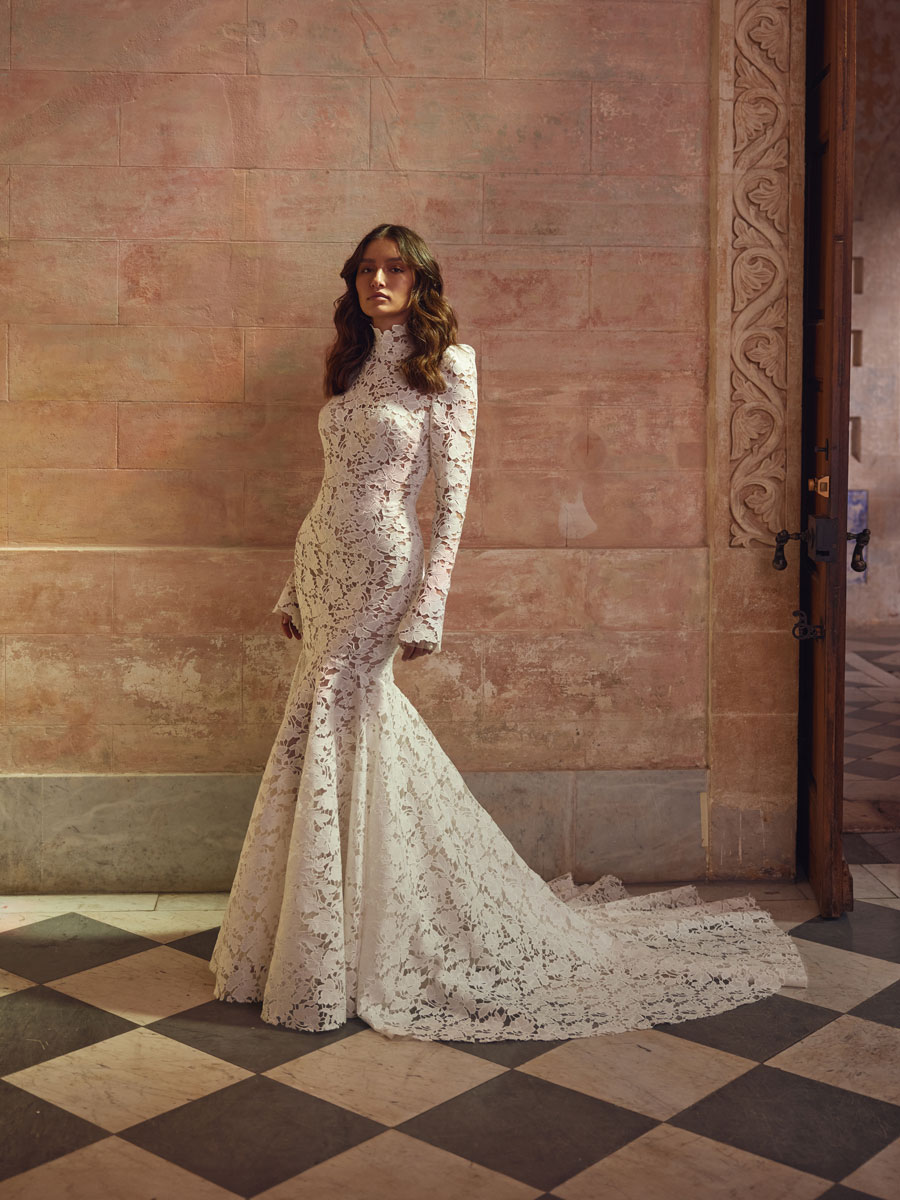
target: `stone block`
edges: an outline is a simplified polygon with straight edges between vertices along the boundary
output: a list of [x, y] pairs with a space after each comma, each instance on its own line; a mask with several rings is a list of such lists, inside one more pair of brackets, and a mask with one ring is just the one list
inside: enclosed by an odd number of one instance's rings
[[699, 83], [639, 82], [628, 83], [618, 82], [595, 84], [593, 88], [592, 151], [591, 170], [613, 175], [704, 175], [708, 169], [709, 84]]
[[704, 4], [665, 4], [615, 0], [587, 3], [576, 0], [535, 3], [530, 0], [500, 0], [491, 4], [487, 43], [487, 74], [526, 79], [552, 78], [653, 83], [662, 81], [706, 83], [709, 70], [709, 8]]
[[44, 468], [112, 468], [116, 466], [116, 411], [114, 406], [101, 402], [61, 399], [22, 404], [0, 404], [0, 461], [4, 466]]
[[229, 891], [260, 779], [257, 775], [150, 775], [45, 777], [43, 781], [43, 814], [44, 830], [40, 887], [45, 893], [111, 892], [216, 892]]
[[293, 551], [236, 547], [223, 549], [177, 548], [118, 551], [115, 562], [115, 602], [114, 629], [116, 633], [147, 634], [205, 635], [212, 633], [271, 633], [281, 636], [278, 616], [271, 611], [293, 566]]
[[40, 68], [56, 71], [122, 71], [245, 72], [245, 0], [206, 0], [202, 3], [164, 7], [135, 3], [109, 5], [105, 0], [81, 0], [74, 6], [66, 0], [42, 0], [13, 8], [13, 68]]
[[7, 893], [27, 892], [40, 889], [41, 843], [41, 779], [33, 776], [0, 776], [0, 891]]
[[484, 6], [482, 0], [459, 0], [451, 6], [421, 4], [394, 0], [370, 0], [363, 6], [341, 0], [326, 7], [299, 4], [291, 0], [255, 0], [250, 34], [248, 71], [289, 75], [381, 76], [482, 77], [484, 59]]
[[43, 632], [64, 632], [68, 634], [99, 633], [112, 631], [113, 581], [113, 551], [55, 550], [30, 549], [26, 551], [0, 548], [0, 631], [12, 634], [39, 634]]
[[148, 403], [123, 403], [118, 405], [118, 465], [124, 468], [181, 468], [202, 471], [229, 469], [315, 470], [322, 465], [322, 450], [317, 426], [318, 412], [309, 406], [267, 405], [260, 404], [152, 402]]
[[90, 76], [78, 71], [22, 69], [0, 71], [0, 159], [7, 163], [58, 164], [118, 164], [118, 110], [129, 91], [128, 80], [107, 76]]
[[130, 723], [149, 724], [198, 719], [200, 715], [209, 720], [233, 718], [240, 714], [241, 641], [237, 636], [151, 637], [88, 634], [75, 638], [57, 633], [29, 636], [8, 636], [6, 647], [7, 719], [12, 723], [92, 721], [103, 724]]
[[574, 874], [576, 882], [590, 882], [608, 872], [632, 883], [703, 879], [706, 872], [706, 854], [702, 833], [702, 794], [706, 788], [706, 771], [700, 770], [579, 771], [575, 778], [574, 809]]
[[10, 185], [13, 217], [10, 236], [21, 238], [146, 238], [222, 239], [243, 237], [244, 182], [240, 173], [231, 170], [134, 166], [24, 165], [12, 167]]
[[361, 81], [345, 78], [275, 75], [157, 74], [142, 76], [134, 86], [131, 102], [122, 109], [121, 160], [123, 164], [172, 166], [365, 169], [368, 165], [369, 127], [369, 88]]
[[78, 400], [97, 401], [235, 402], [242, 398], [243, 382], [242, 330], [225, 328], [164, 328], [76, 324], [72, 325], [12, 325], [10, 337], [10, 399], [14, 401]]
[[[372, 80], [372, 167], [422, 171], [525, 170], [551, 174], [588, 170], [590, 163], [590, 83], [533, 79], [525, 86], [518, 80], [384, 78]], [[415, 113], [415, 121], [408, 120], [409, 113]]]
[[12, 544], [165, 545], [229, 545], [240, 540], [243, 479], [240, 471], [37, 469], [9, 469], [9, 539]]
[[9, 322], [52, 323], [76, 321], [113, 324], [116, 320], [117, 272], [115, 242], [102, 240], [7, 240], [0, 243], [0, 320]]
[[573, 784], [576, 773], [571, 771], [488, 771], [465, 773], [464, 778], [467, 785], [529, 866], [547, 880], [567, 872], [571, 867], [573, 848]]

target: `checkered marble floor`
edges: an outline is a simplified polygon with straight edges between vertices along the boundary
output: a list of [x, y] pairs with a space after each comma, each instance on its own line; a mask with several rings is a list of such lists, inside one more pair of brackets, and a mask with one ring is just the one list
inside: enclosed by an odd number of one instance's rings
[[859, 832], [894, 829], [900, 832], [900, 628], [879, 627], [869, 630], [848, 630], [845, 679], [846, 692], [844, 760], [845, 828]]
[[764, 1200], [900, 1196], [900, 872], [889, 843], [881, 862], [858, 864], [872, 895], [837, 922], [820, 920], [806, 884], [703, 885], [708, 898], [750, 891], [797, 940], [811, 983], [714, 1018], [629, 1034], [556, 1042], [456, 1043], [390, 1042], [355, 1018], [334, 1032], [303, 1034], [263, 1024], [259, 1007], [214, 1001], [208, 965], [225, 897], [218, 895], [29, 896], [0, 898], [0, 1200], [219, 1200], [260, 1196], [270, 1200], [590, 1200], [718, 1200], [726, 1196]]

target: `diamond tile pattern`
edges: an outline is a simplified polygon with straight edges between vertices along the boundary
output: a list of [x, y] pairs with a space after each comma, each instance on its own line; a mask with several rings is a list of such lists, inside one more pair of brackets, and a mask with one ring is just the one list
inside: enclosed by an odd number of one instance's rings
[[[216, 1002], [207, 966], [224, 897], [142, 897], [145, 909], [115, 897], [56, 912], [51, 897], [10, 897], [0, 908], [15, 917], [0, 937], [0, 1128], [0, 1200], [65, 1195], [70, 1200], [123, 1195], [142, 1200], [165, 1195], [201, 1200], [261, 1197], [270, 1200], [589, 1200], [610, 1194], [630, 1200], [708, 1200], [737, 1193], [762, 1200], [900, 1196], [900, 909], [864, 900], [837, 922], [799, 916], [791, 932], [810, 963], [810, 989], [792, 989], [716, 1017], [629, 1034], [543, 1043], [391, 1042], [356, 1018], [328, 1033], [298, 1033], [262, 1023], [259, 1006]], [[856, 855], [877, 852], [879, 864], [897, 860], [893, 839], [861, 841]]]
[[670, 1124], [821, 1177], [838, 1182], [900, 1135], [900, 1107], [762, 1064], [669, 1120]]

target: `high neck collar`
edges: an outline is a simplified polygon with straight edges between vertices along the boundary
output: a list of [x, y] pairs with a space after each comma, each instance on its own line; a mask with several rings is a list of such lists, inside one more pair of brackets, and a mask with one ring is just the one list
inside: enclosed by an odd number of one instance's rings
[[413, 343], [405, 322], [401, 322], [393, 325], [384, 331], [373, 325], [374, 342], [373, 351], [375, 357], [380, 358], [400, 359], [407, 356]]

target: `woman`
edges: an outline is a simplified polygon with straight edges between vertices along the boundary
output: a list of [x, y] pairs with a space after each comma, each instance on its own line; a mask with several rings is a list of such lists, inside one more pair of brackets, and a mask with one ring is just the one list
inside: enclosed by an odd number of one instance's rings
[[[542, 1040], [588, 1036], [713, 1014], [806, 980], [794, 944], [750, 898], [702, 905], [693, 887], [631, 899], [612, 876], [577, 887], [569, 874], [547, 883], [528, 867], [466, 785], [417, 711], [394, 683], [391, 664], [399, 646], [404, 660], [440, 651], [446, 600], [466, 509], [474, 447], [477, 409], [475, 351], [456, 342], [456, 319], [443, 294], [441, 271], [422, 239], [407, 227], [387, 224], [368, 232], [342, 267], [346, 291], [335, 304], [336, 338], [326, 358], [324, 405], [318, 417], [326, 464], [320, 492], [297, 534], [293, 571], [276, 606], [286, 635], [302, 640], [282, 722], [264, 773], [212, 959], [216, 999], [262, 1003], [262, 1020], [298, 1030], [333, 1030], [355, 1014], [386, 1036], [434, 1040]], [[436, 501], [427, 562], [416, 516], [416, 501], [430, 465]]]

